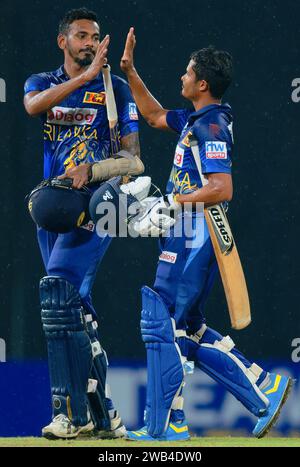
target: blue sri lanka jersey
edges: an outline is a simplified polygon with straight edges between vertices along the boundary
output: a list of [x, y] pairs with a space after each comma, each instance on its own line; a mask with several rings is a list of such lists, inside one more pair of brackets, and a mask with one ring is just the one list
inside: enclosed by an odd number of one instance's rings
[[190, 143], [192, 139], [198, 146], [201, 164], [201, 171], [203, 175], [210, 173], [231, 173], [231, 159], [233, 142], [232, 129], [232, 120], [231, 109], [228, 104], [211, 104], [197, 111], [184, 109], [178, 110], [172, 110], [167, 113], [167, 125], [176, 132], [180, 134], [180, 138], [176, 147], [172, 170], [170, 176], [166, 189], [167, 193], [175, 192], [187, 194], [203, 186], [196, 163], [195, 162]]
[[[87, 83], [73, 92], [50, 110], [41, 115], [44, 133], [44, 178], [54, 177], [63, 173], [68, 169], [83, 163], [99, 161], [110, 156], [110, 137], [105, 100], [105, 93], [103, 80], [101, 72], [97, 78]], [[112, 82], [114, 90], [119, 120], [120, 138], [138, 130], [138, 116], [136, 107], [127, 82], [112, 74]], [[62, 66], [55, 71], [31, 75], [27, 80], [24, 87], [25, 94], [32, 91], [42, 91], [70, 80]]]

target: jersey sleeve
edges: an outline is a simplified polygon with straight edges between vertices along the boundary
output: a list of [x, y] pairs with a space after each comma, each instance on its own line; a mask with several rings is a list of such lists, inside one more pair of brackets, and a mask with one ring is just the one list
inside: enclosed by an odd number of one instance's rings
[[121, 138], [133, 132], [138, 132], [138, 114], [136, 105], [127, 82], [119, 78], [115, 86], [115, 96], [118, 114], [120, 134]]
[[193, 129], [193, 135], [196, 139], [198, 144], [201, 162], [201, 166], [203, 174], [214, 173], [226, 173], [231, 174], [232, 158], [232, 148], [233, 144], [231, 135], [229, 130], [227, 127], [221, 128], [218, 124], [210, 123], [209, 124], [201, 123], [195, 125]]
[[50, 84], [48, 79], [40, 74], [32, 74], [26, 81], [24, 87], [24, 94], [26, 94], [33, 91], [43, 91], [49, 88]]
[[190, 110], [186, 109], [180, 109], [178, 110], [172, 110], [168, 111], [166, 117], [167, 125], [178, 134], [181, 134], [182, 131], [187, 122], [187, 120], [191, 112]]

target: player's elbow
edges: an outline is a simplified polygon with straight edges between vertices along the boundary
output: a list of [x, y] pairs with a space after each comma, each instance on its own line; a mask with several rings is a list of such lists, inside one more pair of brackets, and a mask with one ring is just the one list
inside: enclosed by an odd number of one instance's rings
[[226, 201], [231, 201], [233, 195], [232, 184], [215, 183], [211, 185], [211, 190], [216, 203], [218, 203]]
[[151, 115], [152, 116], [147, 117], [146, 120], [149, 125], [150, 126], [154, 128], [158, 128], [159, 127], [158, 123], [159, 123], [157, 118], [156, 117]]
[[227, 201], [231, 201], [233, 194], [233, 188], [232, 179], [229, 174], [213, 174], [209, 179], [209, 183], [215, 199], [217, 203]]
[[232, 186], [224, 186], [226, 187], [221, 187], [218, 189], [217, 190], [217, 195], [219, 199], [218, 203], [219, 202], [223, 202], [225, 201], [229, 202], [232, 200], [233, 194]]
[[226, 188], [225, 190], [225, 194], [226, 198], [225, 201], [231, 201], [233, 197], [233, 185], [231, 176], [227, 178]]
[[24, 106], [26, 111], [29, 116], [34, 117], [38, 116], [40, 113], [38, 110], [36, 105], [35, 104], [29, 96], [25, 96], [24, 99]]
[[229, 187], [224, 191], [224, 201], [226, 201], [230, 202], [232, 200], [233, 196], [233, 191], [232, 187], [233, 186]]
[[165, 116], [167, 111], [164, 109], [159, 109], [158, 111], [152, 112], [148, 114], [145, 118], [148, 124], [152, 127], [158, 129], [164, 129], [166, 125], [165, 119], [167, 118]]
[[35, 108], [35, 107], [27, 103], [28, 104], [24, 104], [25, 109], [28, 115], [32, 117], [37, 117], [39, 114]]

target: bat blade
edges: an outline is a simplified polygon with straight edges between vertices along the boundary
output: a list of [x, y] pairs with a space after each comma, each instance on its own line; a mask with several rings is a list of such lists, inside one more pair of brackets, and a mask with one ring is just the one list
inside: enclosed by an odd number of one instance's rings
[[[220, 205], [214, 205], [204, 209], [205, 217], [208, 227], [217, 262], [219, 267], [227, 302], [232, 327], [238, 330], [242, 329], [249, 325], [251, 321], [251, 315], [249, 299], [245, 278], [233, 236], [226, 216], [224, 211]], [[201, 161], [198, 143], [195, 138], [191, 138], [190, 141], [191, 148], [203, 187], [209, 182], [203, 175], [201, 168]]]
[[244, 274], [237, 249], [225, 214], [223, 210], [218, 204], [205, 209], [205, 216], [219, 269], [225, 293], [231, 322], [233, 328], [239, 330], [248, 326], [251, 321], [251, 313], [248, 292]]
[[106, 103], [107, 115], [109, 124], [110, 132], [111, 146], [111, 150], [112, 154], [116, 154], [120, 149], [120, 143], [118, 121], [118, 115], [114, 92], [112, 83], [110, 70], [112, 70], [108, 64], [103, 66], [102, 71], [103, 78], [105, 91], [106, 95]]

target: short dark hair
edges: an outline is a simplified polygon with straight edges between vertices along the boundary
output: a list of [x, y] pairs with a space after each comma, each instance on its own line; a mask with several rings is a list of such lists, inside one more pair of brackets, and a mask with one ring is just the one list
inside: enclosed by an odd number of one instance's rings
[[73, 22], [77, 20], [84, 19], [90, 20], [96, 22], [99, 26], [99, 21], [97, 16], [95, 12], [87, 9], [88, 8], [83, 7], [82, 8], [76, 9], [72, 9], [66, 12], [64, 16], [61, 20], [59, 24], [59, 33], [63, 34], [67, 34], [69, 29], [69, 27]]
[[211, 95], [215, 98], [220, 99], [223, 95], [230, 84], [232, 80], [233, 69], [232, 60], [232, 56], [227, 52], [222, 50], [218, 50], [213, 46], [209, 46], [209, 47], [201, 49], [192, 53], [190, 59], [194, 61], [193, 69], [198, 80], [203, 80], [207, 81]]

